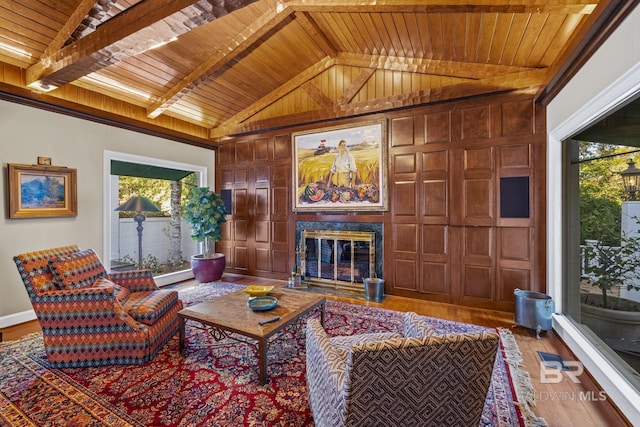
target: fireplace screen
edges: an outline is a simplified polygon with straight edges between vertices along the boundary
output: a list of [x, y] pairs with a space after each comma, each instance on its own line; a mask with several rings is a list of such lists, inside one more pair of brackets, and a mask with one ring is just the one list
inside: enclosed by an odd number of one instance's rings
[[306, 280], [318, 284], [348, 287], [363, 289], [362, 278], [375, 277], [375, 233], [371, 232], [323, 230], [303, 230], [301, 236], [302, 247], [301, 256], [301, 268]]

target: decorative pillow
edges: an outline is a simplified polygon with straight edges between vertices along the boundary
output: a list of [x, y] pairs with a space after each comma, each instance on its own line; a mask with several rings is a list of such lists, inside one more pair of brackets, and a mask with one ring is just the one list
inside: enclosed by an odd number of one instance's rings
[[100, 277], [94, 282], [93, 287], [108, 288], [112, 288], [116, 299], [119, 303], [124, 304], [127, 300], [130, 294], [130, 290], [127, 288], [119, 285], [113, 282], [105, 277]]
[[54, 275], [54, 279], [59, 285], [61, 289], [69, 289], [82, 288], [90, 286], [100, 277], [105, 277], [107, 273], [98, 256], [91, 248], [86, 250], [81, 251], [65, 256], [60, 256], [49, 261], [50, 267]]
[[423, 318], [414, 312], [405, 313], [403, 324], [404, 328], [404, 336], [407, 338], [414, 338], [431, 337], [436, 335], [435, 331], [432, 329], [425, 323]]

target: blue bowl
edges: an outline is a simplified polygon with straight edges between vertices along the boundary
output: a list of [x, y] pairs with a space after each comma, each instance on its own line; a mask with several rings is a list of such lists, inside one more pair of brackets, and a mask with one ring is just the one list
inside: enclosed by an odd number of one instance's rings
[[277, 298], [270, 296], [260, 296], [258, 297], [250, 298], [247, 303], [251, 310], [256, 311], [267, 311], [272, 309], [276, 307], [278, 302]]

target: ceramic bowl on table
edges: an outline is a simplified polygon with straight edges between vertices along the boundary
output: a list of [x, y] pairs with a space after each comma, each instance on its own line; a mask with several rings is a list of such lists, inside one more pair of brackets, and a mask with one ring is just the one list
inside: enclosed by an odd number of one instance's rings
[[248, 300], [248, 306], [254, 311], [267, 311], [272, 309], [276, 307], [278, 302], [277, 298], [270, 296], [259, 296], [257, 297], [253, 297]]
[[243, 291], [250, 295], [252, 297], [266, 296], [267, 295], [274, 289], [274, 286], [265, 286], [251, 285], [244, 288]]

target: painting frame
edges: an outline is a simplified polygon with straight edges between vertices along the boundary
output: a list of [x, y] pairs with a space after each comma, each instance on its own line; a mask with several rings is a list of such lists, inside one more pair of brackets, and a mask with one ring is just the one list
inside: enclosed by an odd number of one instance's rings
[[378, 211], [383, 212], [388, 210], [387, 162], [387, 132], [385, 119], [301, 131], [292, 134], [292, 195], [294, 212], [349, 211]]
[[9, 206], [9, 218], [29, 218], [77, 216], [77, 170], [65, 167], [37, 165], [15, 164], [8, 164]]

